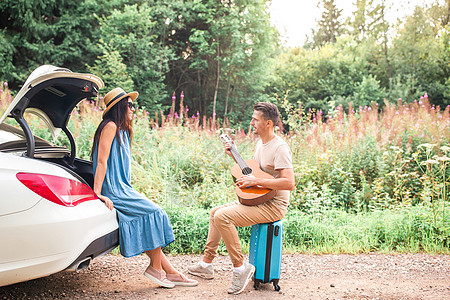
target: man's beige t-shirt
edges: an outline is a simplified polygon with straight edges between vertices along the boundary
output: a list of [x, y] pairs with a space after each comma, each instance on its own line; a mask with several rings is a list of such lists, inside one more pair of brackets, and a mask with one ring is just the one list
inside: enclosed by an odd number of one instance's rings
[[[279, 178], [281, 169], [293, 168], [292, 161], [292, 155], [289, 147], [285, 141], [280, 137], [276, 135], [274, 138], [265, 144], [264, 145], [260, 139], [255, 148], [254, 160], [258, 161], [262, 170], [270, 174], [275, 178]], [[290, 190], [279, 190], [271, 201], [281, 210], [286, 211], [289, 204]]]

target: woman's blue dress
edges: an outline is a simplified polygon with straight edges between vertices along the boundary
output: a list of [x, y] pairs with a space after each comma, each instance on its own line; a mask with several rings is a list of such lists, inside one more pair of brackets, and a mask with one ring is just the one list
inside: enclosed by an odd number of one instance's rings
[[[106, 175], [102, 187], [102, 195], [109, 197], [112, 201], [117, 212], [119, 224], [119, 238], [121, 254], [126, 257], [130, 257], [138, 255], [145, 251], [154, 249], [160, 247], [164, 247], [174, 241], [174, 235], [170, 221], [166, 213], [162, 208], [133, 189], [131, 185], [131, 154], [129, 134], [125, 131], [121, 131], [120, 135], [122, 139], [120, 146], [116, 136], [112, 142], [110, 154], [108, 159]], [[94, 152], [93, 161], [94, 175], [96, 171], [98, 150], [96, 146]]]

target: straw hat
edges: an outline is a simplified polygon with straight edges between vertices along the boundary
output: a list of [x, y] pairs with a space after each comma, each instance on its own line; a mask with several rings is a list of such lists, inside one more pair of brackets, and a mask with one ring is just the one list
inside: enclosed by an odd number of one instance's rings
[[103, 113], [103, 116], [116, 104], [121, 100], [126, 97], [130, 97], [133, 101], [139, 96], [138, 92], [132, 91], [134, 92], [127, 93], [121, 88], [115, 88], [106, 94], [104, 98], [104, 102], [106, 106], [106, 108]]

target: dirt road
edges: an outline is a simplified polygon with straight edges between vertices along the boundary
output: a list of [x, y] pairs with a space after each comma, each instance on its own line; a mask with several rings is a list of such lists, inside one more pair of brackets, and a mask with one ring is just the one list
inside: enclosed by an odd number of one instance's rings
[[[226, 291], [231, 282], [231, 265], [228, 257], [220, 256], [215, 261], [216, 278], [212, 280], [199, 279], [200, 283], [198, 287], [179, 287], [172, 289], [160, 288], [141, 274], [148, 263], [148, 259], [143, 255], [129, 259], [109, 254], [95, 260], [89, 268], [77, 273], [61, 272], [48, 277], [0, 288], [0, 299], [260, 299], [450, 299], [450, 255], [428, 255], [418, 254], [396, 255], [369, 254], [351, 255], [317, 255], [287, 254], [283, 256], [280, 292], [276, 292], [271, 284], [263, 284], [259, 290], [254, 290], [252, 283], [239, 295], [228, 295]], [[169, 258], [173, 264], [184, 271], [186, 266], [198, 260], [201, 256], [177, 256]]]

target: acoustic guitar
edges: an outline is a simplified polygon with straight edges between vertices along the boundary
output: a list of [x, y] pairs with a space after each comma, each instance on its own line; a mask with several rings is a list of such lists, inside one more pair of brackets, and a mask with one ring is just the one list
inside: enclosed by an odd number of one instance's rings
[[[229, 142], [231, 146], [230, 151], [236, 163], [231, 169], [231, 173], [235, 181], [244, 175], [252, 174], [258, 178], [274, 178], [273, 176], [261, 170], [258, 162], [254, 159], [248, 160], [244, 160], [237, 150], [236, 146], [232, 142], [231, 138], [226, 134], [220, 135], [220, 139], [225, 146]], [[236, 186], [236, 192], [240, 203], [249, 206], [255, 206], [266, 202], [274, 197], [276, 193], [276, 190], [255, 186], [243, 188]]]

